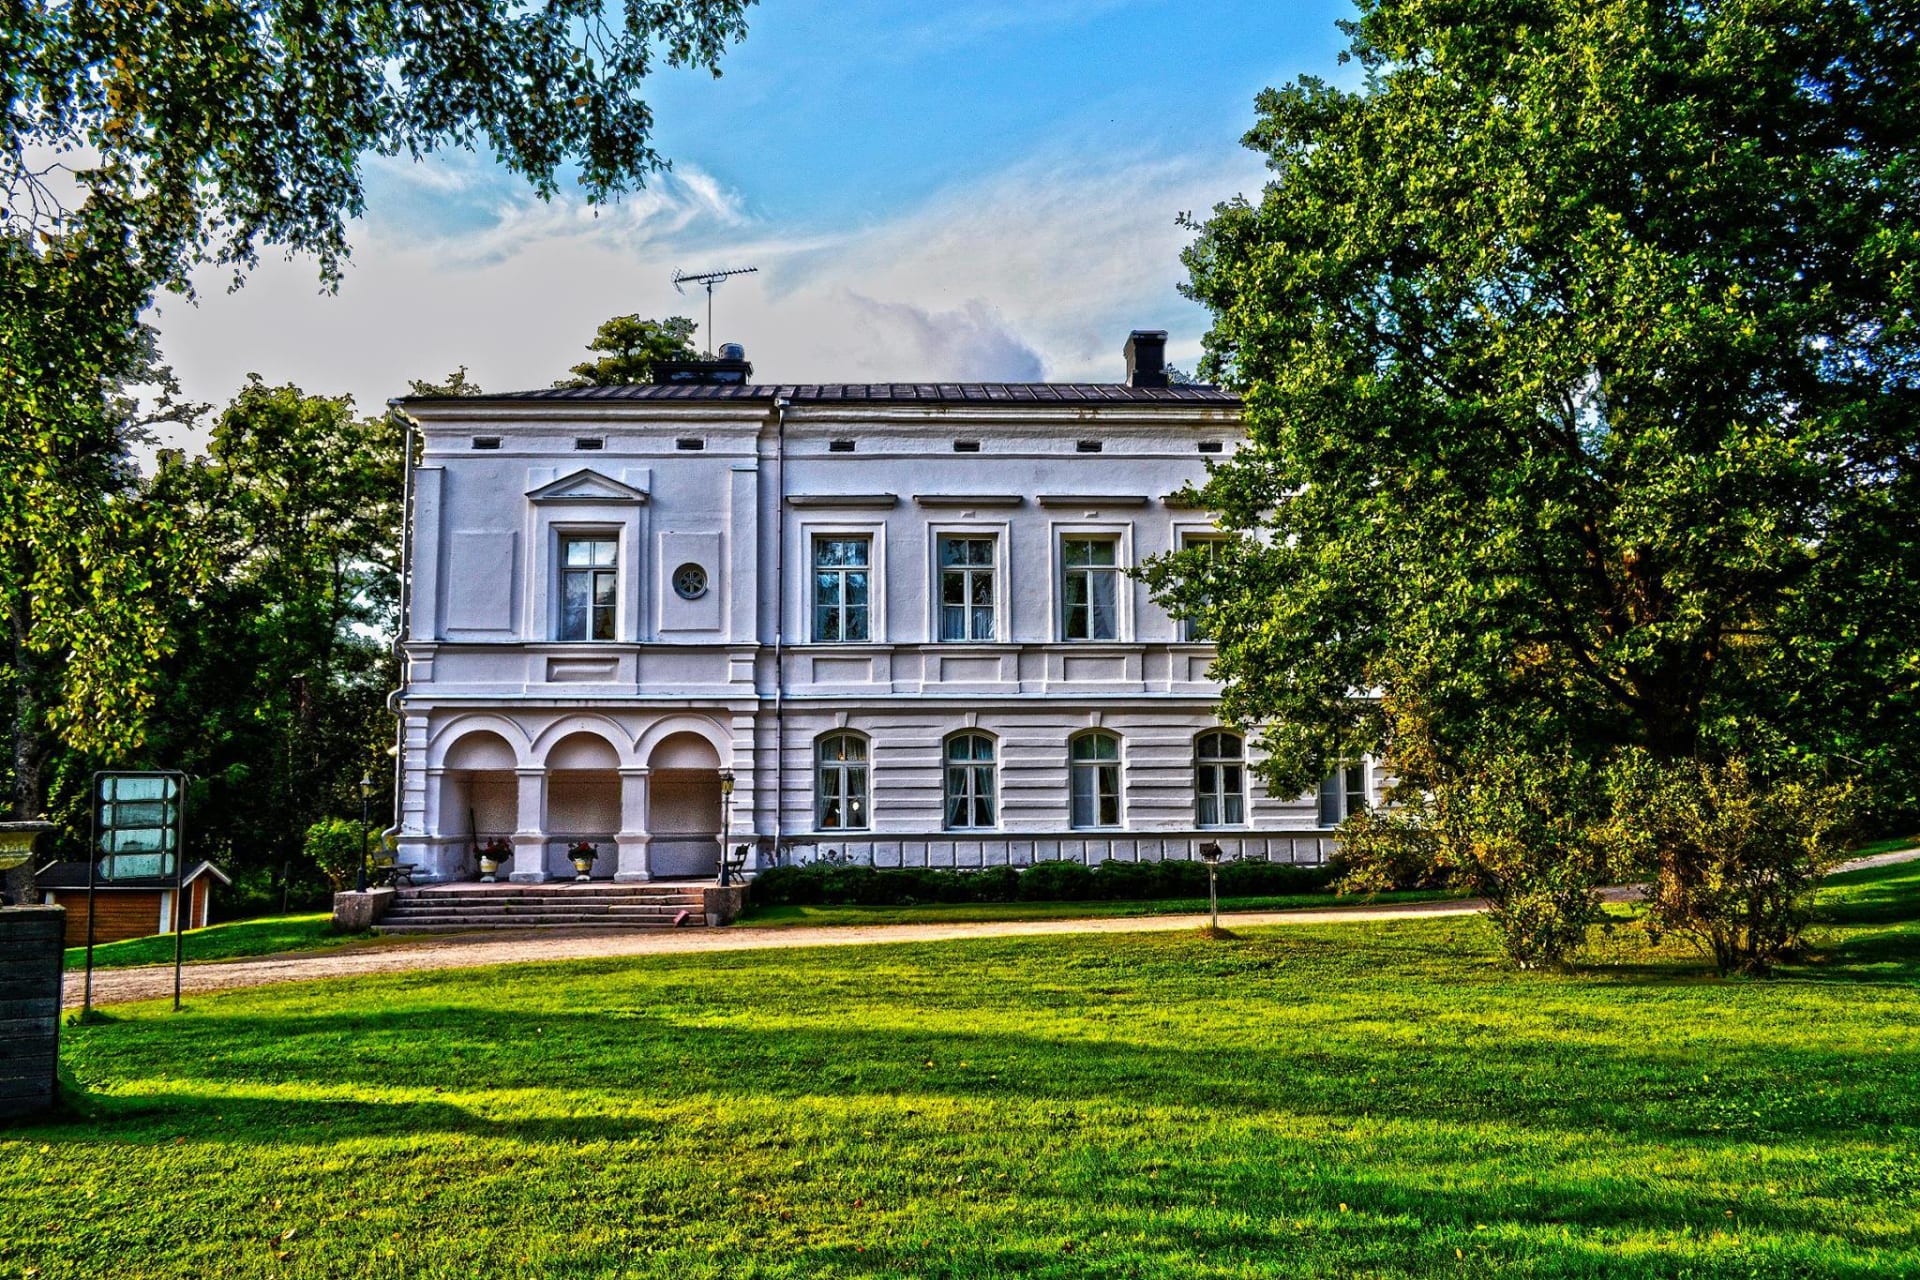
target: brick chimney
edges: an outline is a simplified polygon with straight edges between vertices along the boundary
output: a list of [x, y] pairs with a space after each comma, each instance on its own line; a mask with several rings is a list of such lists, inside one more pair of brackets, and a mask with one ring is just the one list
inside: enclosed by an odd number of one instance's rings
[[1170, 386], [1165, 361], [1166, 330], [1133, 330], [1125, 345], [1128, 386], [1147, 388]]

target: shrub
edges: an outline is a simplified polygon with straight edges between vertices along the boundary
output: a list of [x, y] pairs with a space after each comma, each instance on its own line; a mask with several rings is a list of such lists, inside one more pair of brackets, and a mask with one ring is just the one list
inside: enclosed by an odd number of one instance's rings
[[345, 819], [324, 819], [311, 825], [305, 833], [304, 851], [336, 892], [346, 889], [355, 884], [360, 865], [369, 847], [363, 838], [363, 830], [358, 822]]
[[[1090, 868], [1078, 862], [1049, 859], [1022, 869], [1004, 866], [973, 870], [926, 868], [878, 868], [834, 862], [775, 867], [761, 873], [751, 882], [750, 899], [757, 905], [903, 905], [976, 902], [1138, 900], [1204, 896], [1208, 877], [1204, 863], [1188, 861], [1127, 862], [1107, 861]], [[1335, 875], [1334, 868], [1270, 863], [1254, 858], [1222, 863], [1219, 874], [1221, 892], [1231, 896], [1312, 892], [1328, 889]]]
[[1636, 755], [1617, 770], [1612, 833], [1625, 855], [1655, 871], [1648, 905], [1650, 930], [1680, 933], [1711, 955], [1720, 973], [1768, 974], [1791, 951], [1810, 916], [1812, 894], [1819, 877], [1844, 854], [1852, 788], [1803, 780], [1762, 778], [1741, 758], [1717, 765], [1690, 761], [1662, 766]]

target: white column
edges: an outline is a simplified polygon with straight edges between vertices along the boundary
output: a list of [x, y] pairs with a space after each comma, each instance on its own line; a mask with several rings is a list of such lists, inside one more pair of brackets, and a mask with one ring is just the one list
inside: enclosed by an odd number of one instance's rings
[[516, 770], [518, 786], [517, 809], [518, 828], [513, 839], [515, 850], [509, 879], [516, 883], [539, 883], [546, 880], [547, 838], [545, 831], [547, 776], [543, 768], [524, 768]]
[[643, 767], [621, 769], [621, 829], [617, 837], [617, 861], [615, 881], [625, 883], [644, 882], [651, 879], [649, 851], [650, 834], [646, 830], [650, 769]]

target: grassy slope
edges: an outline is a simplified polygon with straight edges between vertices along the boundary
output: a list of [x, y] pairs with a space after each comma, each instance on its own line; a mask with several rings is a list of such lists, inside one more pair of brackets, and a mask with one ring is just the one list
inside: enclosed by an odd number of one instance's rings
[[1911, 1276], [1920, 1243], [1920, 866], [1850, 876], [1827, 893], [1818, 962], [1771, 983], [1712, 981], [1684, 952], [1650, 952], [1626, 929], [1604, 941], [1594, 968], [1575, 978], [1515, 974], [1498, 965], [1477, 920], [1269, 930], [1214, 944], [1189, 934], [1019, 939], [541, 965], [305, 985], [204, 998], [179, 1018], [151, 1005], [67, 1035], [68, 1062], [91, 1087], [94, 1116], [0, 1136], [0, 1274], [192, 1276], [1535, 1276]]
[[[1032, 902], [939, 904], [896, 906], [825, 905], [813, 906], [752, 906], [735, 927], [763, 927], [1040, 920], [1203, 913], [1209, 908], [1206, 897], [1136, 901]], [[1221, 913], [1383, 905], [1393, 903], [1430, 901], [1459, 895], [1422, 891], [1405, 891], [1363, 895], [1338, 896], [1325, 892], [1220, 899]]]
[[[257, 956], [333, 945], [351, 940], [350, 936], [334, 933], [330, 913], [316, 913], [262, 918], [214, 925], [184, 934], [184, 956], [187, 962]], [[173, 963], [175, 939], [169, 934], [96, 945], [93, 958], [96, 969]], [[69, 971], [84, 968], [85, 947], [68, 948], [64, 964]]]

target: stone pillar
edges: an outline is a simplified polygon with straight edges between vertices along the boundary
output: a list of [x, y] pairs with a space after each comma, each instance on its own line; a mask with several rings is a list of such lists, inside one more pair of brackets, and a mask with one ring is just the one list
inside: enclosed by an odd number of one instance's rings
[[518, 829], [513, 838], [515, 850], [509, 879], [516, 883], [541, 883], [549, 878], [546, 871], [547, 837], [545, 832], [547, 776], [544, 768], [516, 769], [518, 785], [517, 810]]
[[57, 905], [0, 909], [0, 1121], [42, 1113], [51, 1109], [56, 1099], [58, 1046], [65, 920], [65, 910]]
[[616, 882], [631, 883], [644, 882], [651, 879], [647, 824], [650, 769], [643, 767], [621, 769], [621, 828], [617, 838], [617, 864], [614, 878]]

